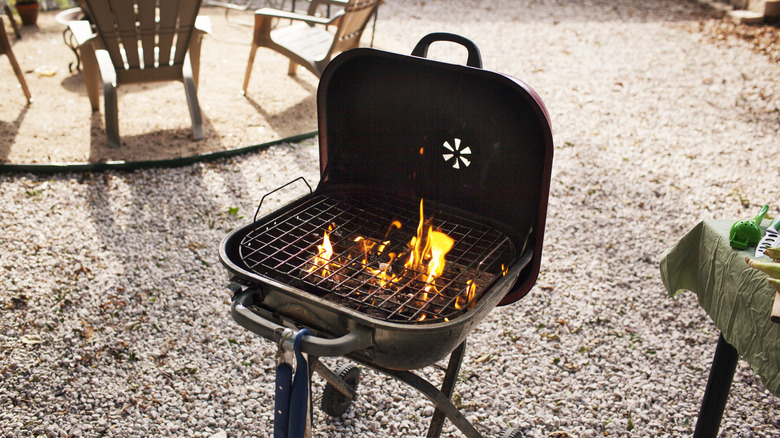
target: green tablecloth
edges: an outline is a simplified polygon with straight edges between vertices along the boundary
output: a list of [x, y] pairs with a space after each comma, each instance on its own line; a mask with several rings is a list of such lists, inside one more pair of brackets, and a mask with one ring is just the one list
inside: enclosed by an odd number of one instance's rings
[[744, 260], [745, 256], [753, 256], [756, 247], [750, 247], [745, 252], [730, 248], [728, 236], [733, 220], [702, 221], [662, 255], [660, 266], [663, 283], [672, 298], [686, 289], [697, 294], [699, 303], [720, 330], [725, 340], [735, 348], [741, 356], [761, 378], [765, 386], [774, 394], [780, 396], [780, 325], [769, 320], [775, 293], [774, 288], [765, 281], [766, 275], [749, 267]]

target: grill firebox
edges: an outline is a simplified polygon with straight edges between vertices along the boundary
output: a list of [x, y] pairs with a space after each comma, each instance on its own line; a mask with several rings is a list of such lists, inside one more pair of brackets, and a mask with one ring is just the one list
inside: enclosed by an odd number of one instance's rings
[[[424, 224], [452, 238], [455, 242], [447, 254], [444, 273], [429, 283], [419, 271], [405, 268], [404, 264], [412, 251], [409, 246], [420, 225], [420, 207], [414, 202], [386, 194], [372, 193], [362, 194], [341, 192], [317, 195], [269, 222], [258, 226], [241, 240], [239, 250], [240, 258], [248, 270], [290, 285], [381, 320], [405, 323], [430, 323], [453, 319], [468, 310], [516, 258], [516, 250], [510, 238], [495, 228], [454, 213], [422, 207], [425, 214]], [[322, 267], [322, 241], [326, 232], [332, 245], [333, 255], [326, 265]], [[393, 281], [388, 281], [385, 275], [393, 275]]]

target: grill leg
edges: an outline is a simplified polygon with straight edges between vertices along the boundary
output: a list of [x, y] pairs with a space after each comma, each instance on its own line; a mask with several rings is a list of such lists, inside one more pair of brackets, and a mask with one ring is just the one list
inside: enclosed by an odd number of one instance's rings
[[[441, 391], [450, 401], [452, 396], [465, 352], [466, 343], [465, 339], [451, 354], [445, 376], [442, 383]], [[440, 410], [437, 406], [429, 427], [427, 438], [439, 438], [446, 417], [444, 412]]]
[[339, 376], [326, 366], [317, 360], [312, 366], [312, 370], [318, 373], [325, 380], [346, 397], [351, 400], [355, 400], [355, 391], [343, 380]]
[[436, 410], [429, 429], [428, 437], [439, 437], [444, 417], [448, 419], [468, 438], [482, 438], [482, 436], [469, 421], [454, 405], [450, 399], [465, 350], [465, 341], [451, 353], [449, 366], [446, 372], [441, 391], [429, 382], [411, 371], [402, 371], [388, 369], [353, 358], [353, 360], [407, 384], [417, 390], [434, 404]]

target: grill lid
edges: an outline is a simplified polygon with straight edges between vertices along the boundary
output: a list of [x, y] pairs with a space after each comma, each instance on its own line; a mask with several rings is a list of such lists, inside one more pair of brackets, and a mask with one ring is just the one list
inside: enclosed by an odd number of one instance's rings
[[[479, 68], [479, 53], [473, 43], [457, 35], [431, 34], [422, 39], [413, 53], [421, 56], [409, 56], [365, 48], [350, 50], [333, 59], [322, 75], [317, 95], [322, 187], [338, 184], [356, 184], [388, 189], [411, 198], [422, 198], [468, 211], [497, 222], [524, 236], [533, 229], [528, 244], [533, 246], [533, 260], [501, 304], [508, 304], [524, 296], [536, 281], [540, 265], [553, 151], [552, 136], [547, 112], [540, 98], [529, 86], [514, 78]], [[428, 45], [442, 39], [466, 45], [471, 66], [450, 64], [424, 58]]]

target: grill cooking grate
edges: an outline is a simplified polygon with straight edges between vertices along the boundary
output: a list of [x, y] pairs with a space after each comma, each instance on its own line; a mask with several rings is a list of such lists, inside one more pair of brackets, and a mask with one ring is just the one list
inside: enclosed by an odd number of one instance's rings
[[[250, 272], [271, 278], [382, 320], [409, 323], [428, 323], [449, 320], [467, 311], [516, 258], [514, 245], [508, 237], [494, 228], [448, 212], [425, 210], [425, 226], [446, 234], [455, 241], [452, 249], [447, 253], [445, 271], [429, 286], [423, 274], [402, 268], [409, 255], [408, 243], [416, 235], [420, 219], [420, 205], [385, 194], [337, 192], [315, 195], [264, 223], [260, 223], [242, 239], [239, 249], [240, 258]], [[322, 258], [323, 237], [327, 230], [333, 249], [332, 263], [325, 267], [316, 265]], [[381, 270], [395, 275], [394, 282], [382, 282]], [[390, 225], [394, 220], [401, 224], [400, 228]]]

